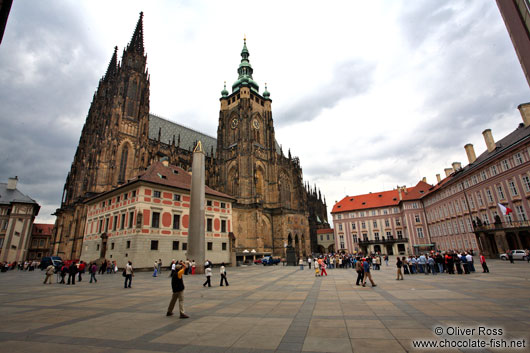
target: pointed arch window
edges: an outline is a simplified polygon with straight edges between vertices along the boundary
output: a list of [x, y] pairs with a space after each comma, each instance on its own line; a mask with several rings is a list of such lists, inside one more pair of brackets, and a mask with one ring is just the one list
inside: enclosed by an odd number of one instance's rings
[[121, 158], [120, 163], [119, 175], [118, 179], [118, 183], [124, 183], [125, 181], [125, 177], [127, 164], [128, 152], [128, 147], [129, 146], [125, 145], [122, 150]]

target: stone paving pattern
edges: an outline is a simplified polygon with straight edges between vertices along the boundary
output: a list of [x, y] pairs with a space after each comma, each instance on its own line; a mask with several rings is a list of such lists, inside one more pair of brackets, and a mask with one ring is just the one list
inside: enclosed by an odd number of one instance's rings
[[[480, 325], [505, 329], [504, 338], [530, 338], [530, 264], [519, 262], [512, 264], [498, 260], [489, 260], [490, 274], [479, 272], [469, 275], [422, 275], [406, 276], [404, 281], [395, 281], [395, 267], [390, 265], [372, 273], [378, 287], [361, 288], [355, 285], [356, 272], [351, 269], [328, 269], [328, 276], [316, 278], [312, 270], [281, 266], [265, 267], [260, 265], [227, 269], [230, 287], [219, 287], [218, 268], [213, 271], [212, 288], [202, 288], [203, 275], [185, 276], [185, 307], [190, 319], [165, 316], [171, 293], [168, 271], [155, 278], [145, 272], [135, 274], [131, 289], [124, 289], [122, 274], [98, 275], [98, 284], [88, 284], [88, 274], [74, 286], [42, 284], [45, 273], [12, 271], [0, 274], [0, 352], [77, 352], [114, 352], [118, 353], [169, 352], [420, 352], [411, 347], [411, 339], [427, 338], [440, 339], [433, 332], [434, 326], [476, 327]], [[432, 348], [431, 352], [458, 351]], [[530, 351], [528, 347], [517, 352]]]

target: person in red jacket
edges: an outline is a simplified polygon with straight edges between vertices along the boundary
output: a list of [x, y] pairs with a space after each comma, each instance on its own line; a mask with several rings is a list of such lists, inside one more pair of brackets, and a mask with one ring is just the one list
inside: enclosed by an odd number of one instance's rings
[[483, 268], [483, 273], [489, 273], [489, 271], [488, 267], [486, 263], [486, 260], [483, 254], [484, 253], [480, 253], [480, 262]]
[[82, 274], [84, 274], [85, 273], [86, 263], [85, 263], [82, 261], [81, 260], [78, 266], [78, 280], [79, 282], [82, 281]]

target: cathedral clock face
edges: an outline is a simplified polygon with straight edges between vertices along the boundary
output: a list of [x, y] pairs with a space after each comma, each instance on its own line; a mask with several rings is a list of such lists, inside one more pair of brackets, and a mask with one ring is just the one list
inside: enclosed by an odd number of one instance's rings
[[256, 119], [254, 119], [252, 123], [252, 124], [255, 129], [259, 129], [260, 128], [260, 124], [258, 120]]
[[238, 120], [239, 119], [235, 118], [231, 121], [231, 128], [233, 129], [237, 128], [238, 124]]

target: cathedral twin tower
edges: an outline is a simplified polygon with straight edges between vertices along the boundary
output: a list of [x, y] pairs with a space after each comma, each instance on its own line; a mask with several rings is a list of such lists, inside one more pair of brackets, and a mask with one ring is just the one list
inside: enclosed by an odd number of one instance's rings
[[253, 70], [249, 60], [249, 52], [244, 41], [237, 78], [230, 93], [225, 88], [221, 93], [217, 140], [211, 137], [149, 113], [149, 81], [143, 38], [143, 14], [141, 13], [130, 43], [123, 51], [122, 62], [118, 62], [116, 47], [106, 72], [100, 81], [93, 98], [74, 159], [65, 184], [60, 208], [56, 212], [56, 219], [53, 252], [67, 259], [76, 259], [80, 257], [86, 219], [85, 200], [97, 194], [111, 190], [125, 183], [146, 169], [152, 163], [166, 156], [171, 164], [187, 169], [191, 169], [192, 151], [197, 141], [201, 140], [206, 152], [206, 183], [212, 188], [234, 197], [233, 229], [237, 253], [253, 248], [260, 253], [269, 253], [284, 257], [284, 246], [291, 243], [299, 256], [308, 256], [316, 244], [316, 229], [328, 227], [326, 206], [319, 192], [304, 185], [299, 160], [283, 154], [275, 138], [270, 95], [266, 88], [262, 94], [252, 76]]

